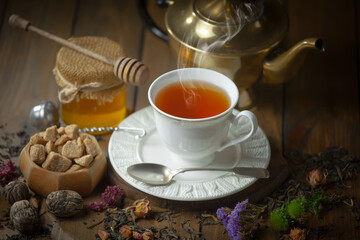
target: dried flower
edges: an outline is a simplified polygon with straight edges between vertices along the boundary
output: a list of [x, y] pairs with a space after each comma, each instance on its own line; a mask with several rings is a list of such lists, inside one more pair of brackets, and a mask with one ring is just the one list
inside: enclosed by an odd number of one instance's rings
[[142, 239], [145, 240], [153, 240], [154, 239], [154, 235], [153, 232], [148, 231], [144, 231], [146, 232], [142, 233]]
[[284, 231], [288, 230], [289, 226], [289, 223], [284, 210], [283, 208], [278, 208], [280, 209], [276, 209], [270, 213], [270, 221], [274, 229], [278, 231]]
[[150, 215], [152, 210], [150, 206], [150, 201], [144, 198], [144, 199], [137, 200], [130, 206], [125, 208], [124, 210], [125, 212], [129, 212], [132, 217], [134, 222], [135, 222], [135, 219], [140, 218], [145, 218]]
[[290, 217], [297, 220], [304, 216], [305, 212], [306, 214], [305, 203], [306, 205], [305, 200], [301, 195], [301, 197], [293, 200], [287, 205], [287, 212]]
[[123, 195], [123, 191], [119, 186], [115, 185], [116, 186], [107, 186], [107, 188], [105, 190], [101, 195], [104, 201], [108, 206], [108, 207], [113, 208], [117, 207], [119, 200], [119, 198]]
[[98, 230], [98, 234], [101, 240], [105, 240], [108, 239], [110, 235], [109, 236], [109, 232], [108, 234], [107, 232], [102, 230]]
[[137, 218], [146, 218], [151, 212], [150, 201], [146, 199], [142, 199], [134, 202], [135, 206], [135, 208], [134, 213]]
[[305, 240], [306, 238], [307, 233], [305, 229], [295, 228], [293, 229], [291, 229], [290, 233], [288, 235], [284, 235], [285, 239], [290, 240]]
[[223, 221], [223, 225], [226, 226], [228, 225], [229, 217], [229, 216], [231, 213], [231, 209], [224, 207], [220, 207], [222, 208], [217, 209], [217, 217], [222, 223]]
[[131, 227], [127, 225], [124, 225], [120, 227], [119, 232], [125, 239], [130, 239], [132, 237], [133, 233], [133, 228], [131, 228]]
[[123, 190], [118, 186], [116, 185], [114, 186], [107, 186], [104, 192], [101, 194], [103, 201], [99, 202], [92, 202], [88, 203], [88, 208], [94, 211], [103, 211], [106, 206], [112, 208], [116, 208], [119, 202], [120, 198], [123, 194]]
[[100, 212], [101, 211], [105, 208], [106, 204], [105, 202], [91, 202], [89, 203], [88, 204], [88, 208], [91, 210]]
[[241, 231], [240, 221], [241, 219], [240, 213], [246, 209], [248, 201], [248, 199], [244, 200], [246, 201], [240, 202], [238, 203], [232, 211], [230, 209], [222, 207], [217, 210], [217, 217], [223, 224], [231, 240], [238, 240], [242, 238]]
[[134, 230], [132, 237], [134, 239], [138, 240], [142, 240], [143, 238], [142, 239], [142, 234], [138, 232], [135, 232]]
[[318, 169], [314, 170], [312, 170], [309, 174], [307, 179], [310, 185], [315, 188], [326, 183], [327, 174], [326, 172], [322, 172]]
[[5, 164], [1, 162], [0, 167], [0, 185], [3, 187], [10, 182], [16, 180], [17, 178], [16, 170], [16, 166], [9, 158], [6, 164]]

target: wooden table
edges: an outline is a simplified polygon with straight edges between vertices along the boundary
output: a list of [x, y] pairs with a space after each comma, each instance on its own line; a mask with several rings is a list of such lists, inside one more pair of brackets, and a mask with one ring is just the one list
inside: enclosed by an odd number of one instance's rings
[[[259, 97], [259, 103], [254, 111], [262, 128], [270, 141], [272, 152], [271, 162], [285, 163], [283, 156], [285, 152], [296, 149], [302, 152], [317, 153], [330, 146], [344, 146], [351, 153], [360, 157], [359, 85], [360, 81], [360, 10], [360, 1], [327, 1], [295, 0], [285, 2], [290, 21], [289, 33], [285, 42], [287, 47], [307, 37], [320, 37], [324, 40], [326, 53], [313, 52], [309, 53], [303, 66], [295, 78], [283, 85], [258, 84], [255, 90]], [[58, 104], [57, 95], [58, 88], [52, 73], [56, 54], [60, 46], [39, 36], [9, 27], [7, 20], [11, 14], [16, 13], [29, 20], [36, 26], [63, 37], [94, 35], [105, 36], [122, 44], [129, 56], [142, 60], [150, 68], [150, 80], [146, 86], [138, 88], [130, 88], [128, 92], [127, 105], [130, 112], [139, 110], [149, 105], [147, 98], [147, 89], [152, 80], [163, 73], [176, 68], [176, 63], [167, 43], [154, 36], [144, 25], [138, 13], [136, 1], [92, 0], [65, 0], [61, 1], [41, 0], [0, 0], [0, 124], [5, 125], [6, 132], [16, 132], [26, 126], [30, 135], [36, 132], [29, 125], [28, 114], [32, 106], [46, 99]], [[43, 216], [44, 221], [53, 223], [52, 232], [54, 239], [93, 239], [99, 227], [89, 231], [86, 227], [101, 219], [101, 214], [89, 212], [80, 216], [60, 221], [47, 214]], [[345, 206], [329, 212], [322, 220], [311, 219], [311, 223], [322, 225], [328, 224], [334, 226], [331, 234], [335, 239], [360, 239], [359, 222], [355, 221]], [[186, 219], [191, 219], [191, 225], [196, 229], [197, 221], [193, 216], [201, 212], [197, 210], [183, 210], [180, 206], [176, 210], [181, 212], [176, 227], [183, 237], [189, 237], [181, 228], [179, 223]], [[228, 237], [221, 225], [203, 228], [205, 239], [227, 239]], [[163, 20], [165, 11], [157, 7], [154, 0], [148, 2], [149, 11], [159, 25], [164, 26]], [[356, 199], [360, 198], [359, 178], [353, 182], [347, 192]], [[260, 239], [277, 239], [277, 233], [271, 228], [263, 228], [260, 234]], [[90, 197], [86, 201], [98, 199], [110, 177], [108, 175]], [[15, 233], [10, 230], [0, 229], [0, 239]], [[127, 195], [142, 197], [147, 195], [134, 190]], [[162, 201], [158, 206], [154, 206], [155, 211], [163, 209], [167, 202]], [[105, 151], [110, 136], [106, 135], [102, 144]], [[8, 209], [8, 203], [1, 199], [1, 209]], [[148, 220], [141, 223], [150, 225], [158, 223]], [[125, 199], [125, 204], [131, 203], [132, 199]], [[217, 207], [225, 206], [220, 200]], [[286, 174], [277, 180], [284, 181]], [[239, 202], [244, 199], [232, 199]], [[11, 160], [17, 161], [16, 157]]]

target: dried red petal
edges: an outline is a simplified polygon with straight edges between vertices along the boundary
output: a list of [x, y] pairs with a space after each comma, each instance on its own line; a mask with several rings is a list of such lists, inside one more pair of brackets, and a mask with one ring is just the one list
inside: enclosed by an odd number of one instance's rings
[[114, 208], [117, 207], [120, 198], [123, 194], [123, 190], [118, 186], [117, 185], [113, 186], [107, 186], [105, 190], [101, 195], [104, 201], [110, 208]]
[[101, 240], [105, 240], [108, 239], [110, 235], [109, 236], [109, 232], [108, 234], [107, 232], [102, 230], [98, 230], [98, 234]]
[[315, 188], [321, 185], [325, 184], [326, 180], [326, 174], [317, 169], [311, 171], [308, 176], [308, 181], [311, 186]]
[[141, 240], [143, 239], [142, 234], [139, 233], [134, 231], [132, 236], [134, 239]]
[[295, 228], [290, 231], [289, 236], [291, 240], [305, 240], [306, 238], [306, 234], [307, 236], [305, 229]]
[[16, 168], [16, 166], [9, 158], [6, 164], [1, 164], [0, 167], [0, 185], [3, 187], [8, 184], [8, 183], [17, 179]]
[[142, 234], [142, 239], [145, 240], [153, 240], [154, 239], [154, 235], [153, 232], [147, 231]]
[[150, 215], [151, 211], [150, 202], [151, 201], [147, 200], [142, 199], [135, 202], [135, 206], [134, 215], [139, 218], [145, 218]]
[[88, 208], [91, 210], [100, 212], [101, 211], [105, 208], [106, 204], [105, 202], [91, 202], [88, 204]]
[[120, 227], [119, 232], [124, 238], [131, 238], [131, 237], [133, 234], [133, 229], [130, 227], [126, 225], [124, 225]]

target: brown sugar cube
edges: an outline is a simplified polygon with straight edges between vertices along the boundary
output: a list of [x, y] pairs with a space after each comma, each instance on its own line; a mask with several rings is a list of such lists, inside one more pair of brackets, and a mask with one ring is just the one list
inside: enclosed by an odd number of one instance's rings
[[79, 158], [76, 158], [74, 159], [75, 163], [79, 164], [81, 166], [85, 167], [89, 167], [93, 160], [94, 160], [93, 156], [89, 155], [85, 155]]
[[40, 164], [44, 162], [45, 160], [46, 155], [45, 153], [45, 149], [44, 145], [38, 144], [36, 144], [30, 147], [30, 159], [37, 164]]
[[71, 139], [65, 134], [63, 135], [61, 135], [55, 142], [55, 146], [63, 145], [64, 144], [69, 140]]
[[59, 127], [57, 130], [57, 131], [60, 136], [64, 134], [65, 134], [65, 128], [63, 127]]
[[44, 139], [47, 141], [53, 141], [55, 142], [57, 138], [57, 126], [53, 125], [55, 126], [50, 127], [45, 130]]
[[89, 154], [94, 157], [100, 153], [101, 153], [101, 149], [99, 148], [98, 144], [88, 137], [83, 140], [84, 146], [85, 144], [86, 153]]
[[31, 145], [40, 144], [44, 145], [48, 142], [40, 135], [42, 134], [38, 133], [34, 135], [30, 138], [30, 143]]
[[73, 124], [66, 126], [65, 129], [65, 133], [72, 139], [77, 139], [79, 135], [79, 127], [77, 125]]
[[81, 166], [77, 164], [73, 164], [66, 172], [68, 173], [77, 171], [78, 170], [82, 169], [82, 167]]
[[53, 151], [57, 151], [57, 149], [54, 142], [52, 141], [48, 141], [45, 146], [45, 152], [48, 154]]
[[57, 152], [61, 154], [62, 152], [63, 145], [58, 145], [60, 146], [56, 146], [56, 150], [58, 150], [53, 152]]
[[72, 161], [58, 153], [52, 152], [47, 156], [47, 157], [45, 161], [42, 165], [43, 168], [51, 171], [62, 172], [67, 171], [65, 170], [69, 169], [72, 164]]
[[81, 141], [78, 141], [72, 140], [65, 143], [62, 149], [62, 155], [66, 157], [71, 159], [76, 158], [78, 158], [82, 156], [84, 152], [84, 146], [82, 143], [81, 139], [77, 139]]

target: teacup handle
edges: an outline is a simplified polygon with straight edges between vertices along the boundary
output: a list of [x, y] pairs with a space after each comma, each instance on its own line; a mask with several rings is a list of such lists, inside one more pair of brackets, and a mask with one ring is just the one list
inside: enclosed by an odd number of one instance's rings
[[238, 138], [237, 138], [225, 143], [218, 149], [216, 150], [219, 152], [223, 151], [224, 149], [228, 147], [239, 143], [248, 139], [249, 138], [257, 131], [258, 125], [257, 119], [255, 115], [250, 111], [244, 110], [233, 116], [232, 124], [236, 126], [238, 124], [241, 117], [246, 117], [250, 120], [251, 128], [250, 132], [247, 134]]

